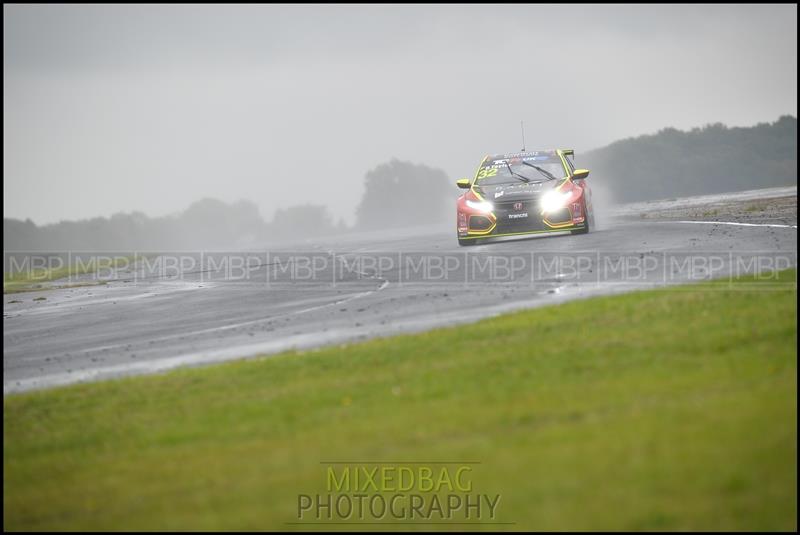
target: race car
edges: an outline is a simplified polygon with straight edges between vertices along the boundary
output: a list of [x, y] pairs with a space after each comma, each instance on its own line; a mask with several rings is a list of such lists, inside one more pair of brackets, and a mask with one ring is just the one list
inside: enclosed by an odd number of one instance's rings
[[574, 234], [587, 233], [595, 226], [590, 187], [585, 183], [590, 171], [586, 169], [576, 169], [572, 161], [575, 151], [567, 149], [528, 151], [484, 157], [472, 181], [466, 178], [457, 181], [457, 187], [468, 190], [457, 199], [457, 235], [460, 246], [473, 245], [488, 238], [504, 236], [519, 236], [568, 231]]

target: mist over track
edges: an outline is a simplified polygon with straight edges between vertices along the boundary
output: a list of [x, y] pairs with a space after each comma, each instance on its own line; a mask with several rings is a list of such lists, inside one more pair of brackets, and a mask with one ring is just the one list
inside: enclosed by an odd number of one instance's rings
[[[4, 295], [4, 393], [163, 370], [295, 349], [305, 349], [468, 322], [516, 309], [536, 307], [591, 296], [795, 267], [797, 252], [796, 187], [627, 205], [609, 212], [601, 227], [586, 235], [562, 235], [498, 241], [465, 248], [457, 245], [454, 229], [411, 229], [327, 238], [296, 245], [239, 251], [177, 251], [144, 257], [128, 268], [106, 275], [103, 284]], [[95, 282], [92, 275], [73, 282]], [[576, 324], [592, 318], [576, 318]]]

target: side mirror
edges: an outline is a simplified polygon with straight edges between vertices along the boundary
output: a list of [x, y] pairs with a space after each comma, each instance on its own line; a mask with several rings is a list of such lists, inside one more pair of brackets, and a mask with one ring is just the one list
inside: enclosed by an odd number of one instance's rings
[[575, 169], [572, 176], [572, 179], [585, 179], [587, 178], [589, 174], [589, 170], [587, 169]]
[[469, 189], [470, 187], [470, 179], [466, 178], [463, 178], [458, 180], [457, 181], [456, 183], [459, 188], [464, 189]]

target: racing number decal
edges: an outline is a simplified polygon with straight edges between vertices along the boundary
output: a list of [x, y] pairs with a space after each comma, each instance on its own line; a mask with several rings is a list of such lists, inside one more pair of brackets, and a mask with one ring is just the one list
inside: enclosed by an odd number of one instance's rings
[[491, 168], [485, 167], [481, 169], [480, 169], [476, 177], [477, 179], [481, 179], [489, 177], [496, 176], [498, 171], [497, 168]]

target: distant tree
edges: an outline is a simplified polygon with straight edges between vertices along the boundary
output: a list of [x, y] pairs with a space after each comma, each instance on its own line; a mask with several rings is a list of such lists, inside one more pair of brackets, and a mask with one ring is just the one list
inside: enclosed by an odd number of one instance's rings
[[277, 210], [268, 228], [269, 237], [286, 238], [304, 238], [327, 235], [337, 231], [333, 221], [333, 217], [326, 206], [322, 205], [305, 204]]
[[177, 234], [174, 238], [185, 247], [195, 248], [208, 247], [224, 248], [233, 246], [240, 242], [252, 240], [259, 235], [264, 224], [257, 206], [253, 202], [241, 200], [230, 205], [216, 199], [203, 199], [192, 204], [176, 221]]
[[350, 229], [349, 228], [347, 224], [343, 218], [339, 218], [337, 223], [335, 229], [337, 233], [342, 233], [346, 232]]
[[39, 227], [29, 220], [4, 219], [4, 249], [22, 251], [154, 251], [200, 249], [226, 249], [248, 244], [262, 243], [277, 239], [301, 239], [347, 231], [347, 225], [341, 220], [336, 224], [327, 207], [320, 205], [301, 205], [278, 210], [272, 222], [267, 224], [260, 215], [257, 205], [250, 201], [243, 200], [230, 204], [214, 199], [202, 199], [193, 203], [181, 213], [162, 217], [150, 218], [140, 212], [114, 214], [109, 218], [100, 217], [81, 221], [64, 221]]
[[452, 218], [452, 203], [454, 199], [454, 189], [444, 171], [423, 165], [393, 159], [389, 162], [379, 165], [365, 175], [365, 190], [361, 201], [356, 210], [357, 228], [368, 229], [417, 225], [443, 222]]
[[98, 251], [153, 250], [233, 247], [244, 242], [251, 242], [264, 237], [265, 224], [256, 205], [248, 200], [230, 204], [211, 199], [204, 199], [194, 203], [181, 214], [156, 218], [150, 218], [139, 212], [114, 214], [109, 218], [100, 217], [81, 221], [64, 221], [39, 227], [29, 220], [4, 219], [4, 246], [5, 250], [58, 251]]
[[608, 188], [614, 200], [622, 202], [716, 193], [797, 184], [797, 121], [795, 117], [783, 116], [772, 124], [761, 123], [754, 126], [729, 128], [718, 123], [684, 132], [673, 128], [666, 128], [653, 135], [648, 135], [617, 141], [605, 147], [577, 155], [576, 165], [591, 169], [591, 179]]
[[7, 251], [24, 251], [29, 250], [34, 247], [39, 238], [39, 228], [29, 219], [24, 220], [26, 221], [5, 218], [3, 226], [3, 249]]

